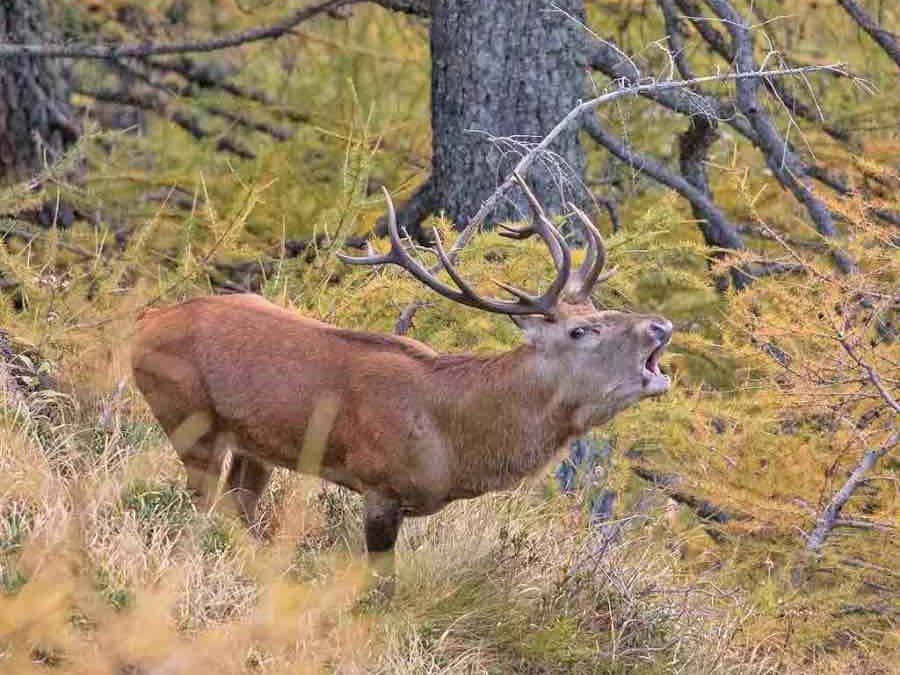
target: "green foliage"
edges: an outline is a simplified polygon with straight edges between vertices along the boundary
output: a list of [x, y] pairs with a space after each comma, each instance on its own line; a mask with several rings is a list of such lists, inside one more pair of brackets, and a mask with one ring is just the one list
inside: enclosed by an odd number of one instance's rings
[[220, 556], [225, 554], [234, 547], [234, 523], [229, 523], [219, 517], [211, 517], [204, 523], [197, 536], [197, 544], [200, 550], [205, 554], [212, 556]]
[[133, 513], [138, 520], [149, 529], [163, 528], [175, 533], [193, 518], [193, 507], [189, 493], [183, 487], [170, 483], [160, 483], [141, 480], [137, 480], [127, 486], [122, 495], [122, 504], [125, 509]]
[[107, 570], [99, 569], [97, 573], [96, 585], [103, 597], [110, 606], [117, 610], [122, 610], [127, 608], [133, 601], [133, 594], [128, 589], [123, 587], [115, 581]]

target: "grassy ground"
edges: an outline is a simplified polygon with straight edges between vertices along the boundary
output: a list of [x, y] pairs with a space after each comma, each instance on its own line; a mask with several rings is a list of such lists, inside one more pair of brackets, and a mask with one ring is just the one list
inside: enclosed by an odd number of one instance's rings
[[[5, 414], [0, 439], [0, 673], [369, 673], [702, 673], [847, 672], [846, 655], [798, 664], [781, 646], [783, 626], [767, 637], [774, 613], [756, 605], [746, 590], [723, 586], [715, 571], [700, 575], [684, 566], [682, 546], [665, 499], [650, 495], [643, 512], [601, 528], [586, 526], [583, 494], [553, 496], [541, 479], [512, 492], [454, 504], [436, 516], [408, 522], [400, 541], [397, 597], [389, 607], [366, 605], [361, 549], [359, 499], [345, 491], [287, 472], [278, 473], [267, 502], [272, 538], [265, 543], [251, 538], [227, 513], [227, 494], [211, 513], [197, 513], [187, 495], [176, 456], [130, 388], [87, 402], [53, 391], [37, 391]], [[863, 660], [854, 672], [889, 672], [877, 659]]]

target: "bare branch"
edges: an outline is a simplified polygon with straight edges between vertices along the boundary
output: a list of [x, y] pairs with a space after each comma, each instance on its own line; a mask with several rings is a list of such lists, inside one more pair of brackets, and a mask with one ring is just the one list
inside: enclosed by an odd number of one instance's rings
[[838, 0], [838, 2], [853, 19], [888, 55], [900, 68], [900, 42], [897, 35], [881, 27], [865, 10], [856, 0]]
[[701, 220], [700, 226], [707, 244], [718, 247], [739, 250], [744, 249], [744, 244], [735, 227], [709, 197], [708, 193], [665, 167], [659, 160], [631, 148], [625, 141], [606, 129], [595, 115], [584, 119], [584, 129], [593, 140], [600, 144], [621, 161], [663, 185], [677, 192], [690, 202], [695, 212]]
[[414, 318], [418, 310], [426, 306], [428, 303], [421, 301], [414, 301], [405, 307], [398, 318], [394, 328], [394, 334], [402, 336], [407, 334], [412, 327]]
[[606, 210], [609, 216], [613, 233], [617, 233], [620, 228], [619, 206], [617, 201], [611, 197], [603, 196], [595, 196], [594, 200]]
[[724, 523], [734, 520], [746, 520], [748, 516], [742, 513], [734, 512], [724, 509], [706, 500], [702, 499], [678, 489], [681, 479], [675, 474], [666, 474], [638, 466], [632, 466], [632, 472], [638, 477], [653, 484], [664, 491], [671, 499], [694, 510], [700, 518], [719, 523]]
[[329, 12], [343, 6], [353, 4], [362, 0], [330, 0], [295, 11], [288, 17], [274, 24], [220, 37], [164, 44], [96, 45], [75, 44], [67, 45], [25, 44], [0, 43], [0, 59], [27, 56], [38, 58], [68, 58], [111, 59], [176, 54], [211, 52], [239, 46], [257, 41], [275, 39], [279, 38], [288, 33], [299, 24], [320, 14]]
[[[762, 151], [757, 133], [733, 102], [691, 89], [679, 91], [648, 91], [641, 95], [674, 112], [690, 117], [703, 116], [729, 125]], [[621, 50], [609, 41], [591, 44], [588, 53], [588, 65], [614, 80], [629, 84], [644, 82], [649, 79], [638, 68], [634, 60], [622, 56]], [[808, 175], [844, 196], [852, 192], [845, 182], [824, 168], [810, 163], [805, 169]], [[888, 212], [871, 209], [872, 214], [887, 222], [896, 223], [899, 217]], [[838, 77], [848, 77], [843, 69], [822, 71]], [[719, 33], [706, 22], [700, 21], [697, 26], [711, 31], [715, 36]], [[680, 5], [685, 0], [678, 0]]]
[[[189, 82], [185, 84], [164, 84], [159, 82], [152, 77], [151, 73], [121, 61], [111, 61], [110, 64], [113, 69], [129, 78], [143, 82], [167, 98], [173, 96], [184, 98], [192, 98], [195, 102], [199, 95], [200, 87]], [[250, 130], [266, 134], [280, 141], [285, 141], [291, 138], [292, 134], [289, 130], [264, 121], [258, 120], [211, 103], [201, 102], [202, 108], [208, 113]], [[141, 63], [147, 64], [148, 60]]]
[[516, 182], [516, 174], [524, 176], [538, 157], [548, 149], [559, 135], [572, 125], [582, 120], [585, 114], [603, 105], [623, 97], [646, 95], [650, 93], [667, 92], [682, 90], [700, 84], [718, 82], [754, 80], [770, 77], [782, 77], [826, 71], [842, 72], [842, 64], [808, 66], [797, 68], [770, 70], [753, 72], [747, 71], [706, 76], [687, 80], [676, 80], [627, 86], [623, 86], [577, 105], [537, 144], [522, 157], [507, 177], [482, 205], [459, 236], [447, 256], [452, 262], [458, 253], [469, 241], [499, 201]]
[[883, 400], [900, 416], [900, 404], [887, 389], [877, 371], [859, 355], [855, 348], [847, 338], [843, 338], [838, 341], [847, 353], [857, 364], [861, 368], [865, 371], [869, 380], [876, 389]]
[[[835, 128], [825, 123], [819, 114], [805, 103], [794, 96], [780, 83], [776, 81], [764, 81], [763, 84], [779, 103], [792, 113], [819, 126], [834, 139], [846, 143], [850, 138], [845, 130]], [[680, 6], [707, 44], [729, 64], [735, 60], [736, 49], [725, 40], [721, 33], [702, 17], [696, 4], [691, 0], [674, 0]]]
[[431, 14], [431, 5], [430, 0], [369, 0], [374, 4], [378, 5], [389, 10], [414, 16], [425, 18], [430, 18]]
[[664, 17], [670, 54], [681, 76], [686, 79], [696, 78], [687, 59], [679, 16], [673, 0], [656, 0]]
[[[702, 95], [689, 90], [660, 90], [648, 89], [639, 94], [679, 114], [690, 116], [699, 115], [711, 117], [728, 124], [755, 144], [756, 134], [745, 118], [739, 115], [733, 102], [708, 95]], [[615, 81], [631, 85], [636, 85], [649, 79], [637, 67], [633, 60], [622, 58], [621, 51], [608, 42], [595, 42], [590, 45], [587, 58], [590, 66]]]
[[[755, 130], [768, 167], [805, 207], [816, 228], [823, 235], [833, 239], [837, 234], [837, 229], [830, 213], [824, 204], [814, 194], [810, 188], [807, 176], [808, 169], [787, 144], [762, 108], [757, 98], [759, 78], [736, 80], [737, 105]], [[735, 59], [735, 69], [740, 73], [754, 72], [756, 68], [753, 52], [753, 43], [749, 27], [742, 17], [727, 0], [707, 0], [707, 3], [724, 22], [733, 40]], [[845, 255], [835, 255], [835, 260], [843, 272], [850, 273], [855, 268]]]
[[835, 494], [817, 519], [815, 528], [807, 538], [807, 550], [815, 553], [820, 551], [826, 540], [837, 523], [841, 511], [878, 460], [886, 454], [900, 442], [900, 432], [895, 432], [877, 449], [867, 451], [840, 490]]
[[[78, 93], [101, 102], [134, 107], [154, 112], [172, 121], [198, 140], [216, 136], [204, 127], [197, 118], [178, 110], [173, 109], [159, 95], [154, 96], [148, 92], [137, 93], [133, 91], [127, 92], [115, 91], [107, 89], [91, 90], [84, 88], [78, 88]], [[216, 138], [215, 144], [218, 150], [231, 153], [243, 159], [255, 159], [255, 154], [227, 136]]]
[[150, 68], [156, 70], [175, 73], [194, 85], [204, 89], [219, 89], [237, 98], [249, 100], [271, 108], [291, 121], [297, 123], [309, 123], [311, 119], [307, 115], [288, 109], [281, 108], [277, 102], [267, 92], [242, 84], [238, 84], [232, 79], [222, 74], [211, 64], [197, 62], [186, 56], [176, 60], [142, 59], [143, 63]]
[[701, 117], [693, 117], [690, 121], [689, 129], [679, 136], [679, 160], [681, 172], [688, 181], [708, 196], [712, 197], [704, 163], [711, 147], [718, 137], [717, 121]]

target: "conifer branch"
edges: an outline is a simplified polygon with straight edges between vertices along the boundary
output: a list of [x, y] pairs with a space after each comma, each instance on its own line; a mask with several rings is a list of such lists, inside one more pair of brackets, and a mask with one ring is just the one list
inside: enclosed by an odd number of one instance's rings
[[[792, 94], [779, 82], [774, 80], [770, 81], [766, 80], [763, 84], [773, 97], [785, 108], [795, 115], [817, 125], [830, 136], [836, 140], [845, 143], [850, 140], [847, 131], [833, 127], [825, 122], [818, 112]], [[688, 20], [692, 22], [700, 35], [713, 51], [729, 64], [735, 63], [737, 49], [732, 45], [728, 43], [722, 34], [703, 18], [697, 5], [691, 0], [676, 0]], [[712, 3], [707, 2], [714, 11], [718, 12]]]
[[24, 56], [37, 58], [119, 59], [190, 53], [206, 53], [239, 46], [257, 41], [277, 39], [288, 33], [298, 25], [320, 14], [326, 13], [362, 0], [329, 0], [296, 11], [285, 19], [269, 26], [258, 27], [220, 37], [160, 44], [146, 43], [142, 44], [102, 45], [73, 44], [67, 45], [0, 43], [0, 60]]
[[[172, 121], [195, 138], [199, 140], [216, 136], [206, 129], [197, 118], [182, 111], [174, 109], [160, 96], [154, 96], [148, 92], [122, 91], [116, 91], [109, 89], [92, 90], [85, 87], [78, 87], [78, 93], [104, 103], [134, 107], [156, 113]], [[215, 146], [217, 150], [227, 152], [243, 159], [255, 159], [255, 153], [240, 145], [237, 141], [226, 136], [215, 139]]]
[[[788, 145], [763, 109], [757, 97], [759, 79], [741, 79], [736, 81], [736, 99], [738, 107], [750, 123], [757, 135], [759, 146], [771, 171], [805, 208], [817, 230], [824, 236], [831, 238], [837, 236], [837, 229], [831, 214], [824, 204], [811, 190], [808, 179], [808, 168]], [[743, 18], [727, 0], [707, 0], [707, 4], [724, 23], [732, 38], [735, 68], [739, 73], [756, 71], [756, 65], [753, 53], [753, 41], [749, 27]], [[853, 271], [855, 265], [844, 255], [836, 255], [835, 260], [842, 271], [848, 273]]]
[[737, 250], [744, 250], [744, 244], [736, 228], [710, 198], [708, 194], [684, 177], [678, 175], [667, 168], [661, 161], [633, 149], [622, 139], [605, 128], [596, 116], [587, 116], [584, 121], [584, 129], [592, 139], [605, 148], [622, 162], [676, 192], [689, 201], [695, 212], [701, 220], [700, 226], [707, 244], [716, 247]]

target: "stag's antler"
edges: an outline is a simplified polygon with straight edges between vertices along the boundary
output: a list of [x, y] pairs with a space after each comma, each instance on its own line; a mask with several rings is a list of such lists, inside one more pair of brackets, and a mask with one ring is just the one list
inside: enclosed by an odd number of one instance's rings
[[588, 300], [593, 289], [597, 284], [605, 281], [615, 274], [617, 268], [615, 267], [603, 272], [606, 260], [606, 251], [603, 237], [584, 212], [573, 204], [569, 202], [569, 207], [578, 217], [587, 234], [587, 251], [584, 262], [572, 277], [567, 287], [566, 299], [573, 303], [580, 303]]
[[[603, 272], [606, 260], [606, 251], [604, 241], [600, 233], [583, 211], [570, 202], [569, 207], [580, 220], [587, 236], [587, 252], [584, 261], [580, 267], [571, 277], [567, 284], [564, 297], [567, 302], [574, 304], [582, 303], [588, 300], [593, 289], [596, 285], [608, 279], [616, 272], [616, 268]], [[546, 227], [553, 228], [536, 198], [522, 177], [516, 172], [515, 177], [537, 215], [540, 222]], [[537, 233], [533, 225], [517, 228], [501, 225], [499, 235], [518, 240], [526, 239]], [[566, 248], [565, 242], [560, 240], [562, 248]], [[551, 253], [557, 254], [551, 246]]]
[[443, 267], [456, 285], [458, 290], [441, 282], [407, 252], [398, 229], [395, 210], [389, 192], [383, 187], [388, 209], [388, 231], [391, 247], [388, 254], [356, 257], [338, 253], [339, 259], [348, 264], [372, 265], [395, 264], [406, 270], [415, 278], [439, 294], [461, 304], [491, 312], [509, 315], [542, 315], [552, 319], [556, 317], [556, 310], [561, 296], [567, 287], [572, 269], [569, 251], [561, 235], [546, 217], [533, 195], [529, 197], [538, 215], [538, 222], [528, 229], [527, 237], [537, 233], [549, 248], [558, 274], [544, 295], [533, 296], [519, 289], [501, 282], [493, 282], [517, 298], [514, 302], [479, 296], [461, 276], [446, 254], [437, 231], [435, 231], [435, 249]]

